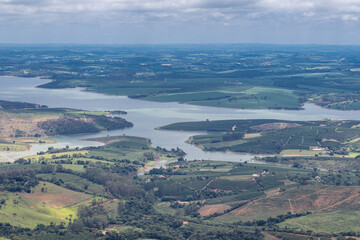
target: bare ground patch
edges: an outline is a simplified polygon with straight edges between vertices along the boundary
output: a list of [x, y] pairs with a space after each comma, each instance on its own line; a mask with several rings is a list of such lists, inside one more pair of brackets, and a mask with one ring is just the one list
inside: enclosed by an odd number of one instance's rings
[[205, 205], [198, 210], [199, 214], [203, 216], [207, 216], [211, 215], [215, 213], [222, 213], [227, 210], [231, 208], [229, 205], [223, 204], [216, 204], [214, 205]]
[[250, 134], [245, 134], [243, 138], [244, 139], [248, 139], [258, 137], [262, 136], [261, 135], [261, 133], [252, 133]]
[[38, 127], [38, 123], [52, 119], [55, 119], [59, 117], [50, 117], [28, 118], [30, 119], [18, 118], [11, 117], [4, 112], [0, 112], [0, 136], [15, 136], [16, 132], [17, 129], [22, 131], [23, 132], [27, 135], [31, 135], [38, 134], [44, 135], [44, 131]]
[[259, 125], [251, 126], [250, 128], [254, 130], [261, 131], [271, 130], [275, 130], [289, 128], [301, 126], [302, 125], [295, 123], [291, 123], [280, 122], [276, 123], [268, 123]]
[[27, 198], [47, 206], [55, 208], [61, 208], [72, 205], [79, 202], [93, 198], [92, 196], [84, 193], [80, 193], [60, 187], [54, 184], [46, 182], [44, 186], [44, 182], [40, 182], [40, 184], [33, 189], [31, 193], [26, 193], [24, 192], [20, 194], [26, 198]]

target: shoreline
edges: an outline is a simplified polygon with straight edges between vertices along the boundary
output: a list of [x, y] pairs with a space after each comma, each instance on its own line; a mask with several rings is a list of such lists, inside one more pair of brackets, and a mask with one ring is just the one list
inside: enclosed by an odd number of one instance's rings
[[[347, 110], [341, 109], [327, 108], [323, 106], [317, 104], [313, 102], [307, 101], [301, 104], [302, 105], [298, 108], [239, 108], [233, 107], [217, 106], [207, 105], [195, 104], [177, 101], [159, 101], [137, 98], [133, 98], [128, 95], [107, 94], [101, 92], [97, 92], [96, 89], [89, 90], [84, 87], [73, 87], [67, 86], [69, 87], [53, 88], [46, 88], [40, 87], [41, 85], [37, 86], [34, 87], [36, 88], [51, 89], [66, 89], [77, 88], [84, 92], [88, 92], [95, 93], [107, 96], [111, 96], [124, 97], [135, 100], [151, 102], [162, 103], [176, 103], [186, 105], [199, 106], [203, 107], [218, 108], [230, 109], [241, 110], [265, 110], [292, 111], [300, 111], [305, 110], [304, 105], [306, 104], [310, 104], [324, 109], [331, 110], [347, 112], [348, 111], [360, 111], [360, 108], [359, 110], [351, 109]], [[30, 76], [32, 77], [24, 76], [23, 76], [0, 75], [1, 77], [22, 78], [34, 78], [46, 81], [48, 81], [48, 83], [56, 81], [55, 79], [51, 79], [47, 78], [50, 76]]]
[[[241, 108], [231, 107], [217, 106], [205, 105], [195, 104], [177, 101], [158, 101], [145, 99], [128, 97], [130, 96], [129, 95], [105, 94], [107, 93], [97, 92], [95, 88], [90, 90], [83, 87], [70, 87], [52, 88], [48, 88], [40, 87], [41, 85], [37, 86], [34, 87], [38, 88], [49, 89], [65, 89], [78, 88], [82, 90], [80, 91], [86, 92], [90, 92], [100, 94], [107, 96], [110, 96], [125, 97], [130, 99], [143, 101], [161, 103], [176, 103], [186, 105], [198, 106], [216, 108], [234, 109], [239, 110], [276, 110], [297, 111], [306, 110], [303, 108], [304, 104], [301, 105], [300, 108], [247, 108]], [[34, 77], [20, 76], [0, 75], [4, 77], [23, 78], [37, 78], [42, 80], [46, 80], [49, 82], [48, 83], [56, 81], [57, 80], [53, 79], [43, 78], [48, 76], [38, 76]]]
[[[243, 157], [241, 156], [248, 154], [247, 152], [237, 153], [229, 152], [229, 155], [227, 156], [220, 151], [215, 151], [214, 154], [206, 154], [200, 153], [196, 156], [189, 158], [192, 159], [194, 158], [199, 159], [220, 159], [238, 161], [240, 160], [238, 159]], [[284, 117], [280, 114], [284, 113], [288, 113], [291, 115], [300, 115], [298, 114], [302, 112], [297, 111], [285, 110], [271, 110], [267, 109], [268, 112], [264, 113], [265, 114], [275, 114], [280, 113], [279, 117], [274, 117], [275, 119], [284, 120]], [[226, 108], [223, 109], [230, 109], [230, 111], [219, 111], [219, 113], [215, 112], [214, 113], [220, 119], [225, 119], [228, 114], [235, 111], [234, 109]], [[202, 111], [205, 115], [207, 110], [210, 113], [214, 107], [211, 107], [211, 109], [206, 106], [199, 105], [199, 111]], [[146, 101], [149, 102], [148, 100], [136, 99], [134, 99], [128, 98], [135, 101], [134, 104], [141, 105], [142, 103], [136, 100]], [[191, 157], [192, 151], [194, 151], [196, 155], [198, 150], [193, 150], [189, 147], [187, 151], [188, 155], [190, 155]], [[178, 107], [180, 110], [185, 109], [184, 112], [185, 110], [191, 107], [182, 107], [180, 106], [185, 106], [188, 104], [179, 104]], [[238, 109], [240, 110], [235, 112], [239, 115], [246, 114], [247, 112], [245, 109], [245, 113], [242, 109]], [[143, 136], [140, 134], [136, 132], [138, 131], [132, 131], [132, 133], [126, 135], [141, 136]], [[175, 144], [181, 148], [185, 144], [178, 142], [180, 141], [174, 141], [174, 145]], [[249, 114], [244, 116], [247, 116], [246, 119], [252, 119], [252, 113], [249, 109]], [[123, 96], [118, 96], [120, 100], [121, 99], [126, 99], [129, 97]], [[153, 104], [160, 107], [163, 105], [159, 104], [155, 104], [159, 102], [153, 102]], [[259, 156], [256, 154], [250, 154], [252, 155], [248, 157], [254, 158], [252, 157]], [[260, 110], [259, 117], [266, 118], [270, 118], [268, 117], [262, 117], [262, 113]], [[334, 114], [339, 114], [337, 116], [341, 116], [341, 113], [339, 111], [334, 113]], [[105, 96], [109, 96], [109, 95], [101, 93], [95, 93]], [[79, 91], [87, 92], [89, 92], [83, 89], [79, 89]], [[198, 132], [189, 132], [191, 133], [187, 135], [195, 134]], [[52, 81], [50, 80], [40, 79], [42, 80], [40, 81]], [[157, 142], [157, 146], [158, 145], [162, 146], [162, 144]], [[197, 110], [197, 108], [190, 108], [193, 110]], [[160, 130], [167, 131], [171, 131], [169, 130], [162, 129]], [[254, 113], [257, 117], [257, 113], [255, 110]], [[25, 83], [28, 79], [23, 79]], [[310, 113], [314, 112], [314, 110], [309, 109], [311, 110]], [[316, 114], [314, 118], [319, 118]], [[166, 138], [164, 139], [160, 139], [166, 142]], [[236, 115], [231, 119], [237, 118]], [[285, 120], [286, 119], [290, 117], [285, 116]], [[176, 122], [176, 120], [174, 120], [170, 122]], [[215, 109], [218, 108], [222, 108], [220, 107], [215, 107]], [[309, 117], [310, 120], [314, 117]], [[135, 130], [138, 127], [134, 126]], [[63, 140], [59, 139], [60, 143]], [[35, 80], [34, 76], [31, 78]], [[22, 78], [20, 77], [16, 77], [20, 79]], [[111, 95], [109, 99], [112, 99]], [[179, 111], [180, 114], [183, 111]], [[320, 113], [322, 114], [326, 114], [326, 112], [324, 113]], [[87, 134], [91, 135], [91, 132]], [[333, 113], [332, 113], [328, 115], [332, 115]], [[183, 131], [178, 131], [181, 132], [185, 132]], [[335, 115], [335, 119], [336, 119], [336, 115]], [[111, 136], [111, 132], [110, 130], [110, 134]], [[87, 109], [86, 107], [83, 108]], [[86, 138], [86, 135], [85, 137], [82, 138]], [[71, 144], [69, 145], [72, 145], [72, 141]], [[36, 84], [38, 84], [37, 81]], [[177, 107], [177, 105], [174, 106]], [[186, 119], [190, 117], [185, 118]], [[218, 155], [215, 154], [218, 153]], [[108, 100], [111, 101], [113, 100]], [[116, 106], [118, 105], [113, 105]], [[222, 116], [224, 115], [225, 117]], [[83, 134], [78, 134], [81, 135]]]
[[[29, 152], [33, 145], [51, 144], [55, 144], [58, 142], [56, 141], [48, 138], [46, 139], [22, 139], [25, 141], [21, 141], [21, 138], [17, 139], [15, 139], [13, 140], [22, 144], [16, 145], [17, 146], [22, 146], [26, 147], [26, 150], [22, 150], [6, 151], [1, 151], [0, 149], [0, 154], [3, 153], [22, 153]], [[1, 142], [0, 144], [2, 144], [15, 145], [16, 143], [5, 142]], [[0, 137], [0, 139], [9, 139], [9, 137]], [[40, 141], [45, 141], [43, 142], [38, 142]], [[32, 142], [27, 142], [27, 141], [31, 141]]]

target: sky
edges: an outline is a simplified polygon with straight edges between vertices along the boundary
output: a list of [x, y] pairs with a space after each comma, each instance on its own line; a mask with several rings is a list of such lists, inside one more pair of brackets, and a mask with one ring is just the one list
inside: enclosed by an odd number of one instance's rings
[[311, 44], [360, 44], [360, 0], [0, 0], [0, 43], [65, 43], [114, 44], [137, 44], [147, 43], [151, 44], [174, 43], [277, 43], [296, 44], [300, 43]]

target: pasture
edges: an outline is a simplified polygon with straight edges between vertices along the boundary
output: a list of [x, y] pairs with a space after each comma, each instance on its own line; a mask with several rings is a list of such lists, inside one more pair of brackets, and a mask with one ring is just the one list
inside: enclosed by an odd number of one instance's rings
[[[36, 197], [35, 195], [30, 197], [26, 197], [21, 194], [18, 194], [2, 192], [0, 194], [0, 199], [5, 199], [5, 204], [1, 204], [0, 215], [0, 222], [5, 223], [9, 223], [15, 226], [33, 228], [40, 224], [46, 225], [52, 222], [56, 224], [64, 223], [67, 224], [70, 218], [76, 218], [77, 214], [77, 206], [57, 207], [52, 207], [51, 204], [44, 204], [42, 200]], [[59, 198], [58, 192], [57, 194], [56, 192], [52, 198]], [[82, 203], [86, 204], [86, 200], [82, 202], [80, 198], [78, 204]], [[48, 201], [45, 198], [44, 201]]]

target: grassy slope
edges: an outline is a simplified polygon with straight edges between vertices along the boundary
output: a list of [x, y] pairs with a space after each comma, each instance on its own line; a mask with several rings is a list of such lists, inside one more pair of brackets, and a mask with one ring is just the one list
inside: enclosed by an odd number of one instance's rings
[[39, 155], [35, 155], [24, 157], [24, 159], [29, 160], [35, 161], [39, 161], [41, 159], [45, 159], [49, 160], [52, 159], [53, 156], [66, 158], [73, 157], [77, 154], [81, 154], [85, 155], [89, 153], [89, 151], [85, 150], [81, 150], [83, 151], [68, 151], [57, 153], [50, 153]]
[[219, 222], [235, 222], [240, 220], [247, 221], [262, 219], [266, 219], [270, 217], [288, 213], [303, 213], [309, 211], [313, 213], [299, 218], [290, 219], [278, 225], [281, 227], [285, 227], [298, 230], [311, 230], [315, 232], [337, 232], [358, 231], [360, 227], [356, 224], [360, 219], [360, 214], [359, 207], [360, 203], [358, 199], [360, 187], [328, 186], [315, 186], [311, 185], [298, 188], [294, 188], [283, 192], [278, 192], [256, 200], [248, 204], [225, 215], [215, 218]]
[[[36, 176], [47, 181], [50, 181], [53, 177], [60, 179], [66, 184], [68, 184], [76, 186], [84, 191], [89, 194], [99, 195], [108, 196], [108, 194], [105, 188], [99, 184], [93, 183], [86, 179], [73, 174], [63, 173], [58, 173], [54, 174], [50, 173], [51, 174], [39, 174]], [[72, 166], [78, 166], [83, 168], [83, 166], [81, 165], [76, 165], [76, 164]], [[86, 188], [85, 190], [85, 186], [87, 186]]]
[[76, 192], [56, 185], [51, 183], [45, 182], [40, 182], [36, 187], [32, 189], [31, 193], [22, 193], [21, 195], [24, 197], [40, 203], [46, 206], [53, 208], [59, 209], [71, 206], [90, 199], [93, 197], [87, 194], [83, 193]]
[[283, 223], [279, 224], [280, 227], [298, 230], [303, 229], [301, 230], [307, 231], [309, 230], [315, 232], [320, 232], [328, 233], [332, 232], [336, 233], [341, 232], [359, 232], [360, 230], [358, 223], [360, 219], [360, 211], [352, 211], [340, 209], [339, 212], [318, 214], [315, 215], [305, 216], [295, 219], [288, 220]]
[[[88, 199], [84, 200], [78, 199], [79, 201], [73, 203], [73, 205], [68, 206], [60, 208], [56, 208], [48, 206], [44, 204], [42, 199], [38, 199], [35, 201], [18, 194], [15, 194], [2, 192], [0, 195], [0, 199], [6, 199], [6, 204], [1, 207], [0, 212], [0, 221], [5, 223], [7, 222], [15, 226], [34, 228], [38, 224], [42, 224], [47, 225], [51, 222], [58, 224], [62, 222], [67, 224], [70, 217], [75, 218], [77, 214], [77, 204], [86, 203]], [[53, 194], [55, 198], [58, 196], [59, 192], [55, 191]], [[70, 189], [65, 192], [70, 193]]]

